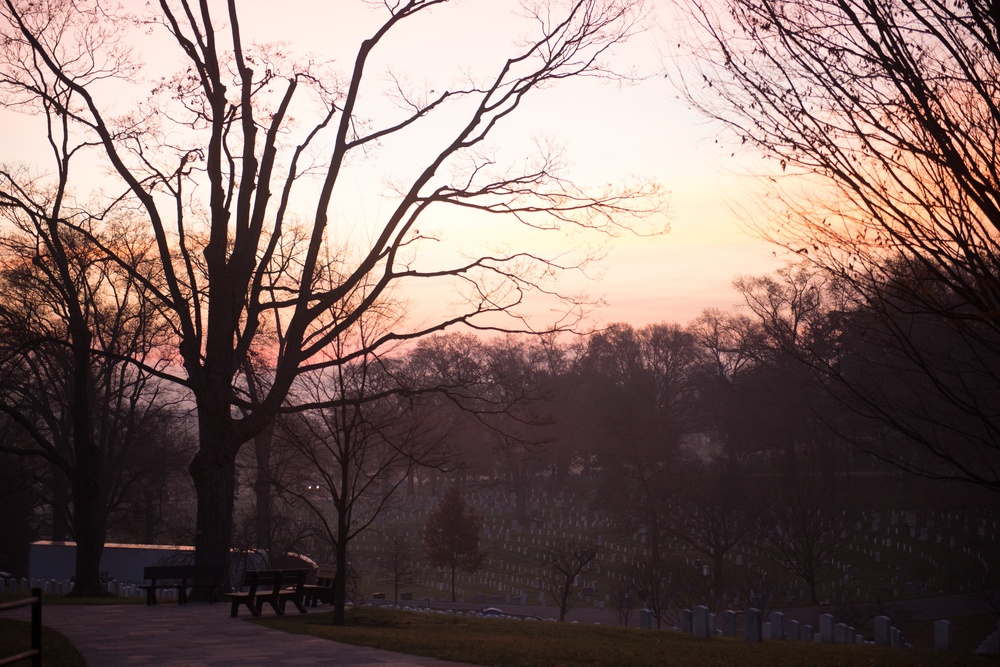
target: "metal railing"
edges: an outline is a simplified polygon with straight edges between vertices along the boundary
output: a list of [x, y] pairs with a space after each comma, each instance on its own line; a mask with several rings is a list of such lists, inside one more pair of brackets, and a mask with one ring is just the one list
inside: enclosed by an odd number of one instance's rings
[[24, 599], [0, 604], [0, 612], [27, 606], [31, 606], [31, 649], [8, 657], [0, 658], [0, 667], [23, 661], [30, 658], [32, 667], [42, 667], [42, 620], [41, 616], [42, 604], [42, 588], [32, 588], [31, 597]]

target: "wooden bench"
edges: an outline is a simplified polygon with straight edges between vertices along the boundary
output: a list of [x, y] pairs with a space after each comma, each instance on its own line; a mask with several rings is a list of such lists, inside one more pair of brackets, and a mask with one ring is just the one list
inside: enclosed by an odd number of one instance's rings
[[307, 606], [316, 607], [318, 603], [333, 604], [334, 585], [334, 581], [336, 574], [336, 566], [331, 564], [325, 564], [317, 566], [316, 579], [315, 583], [305, 585], [305, 589], [304, 604]]
[[287, 602], [291, 601], [300, 613], [308, 613], [303, 603], [305, 591], [305, 579], [308, 571], [302, 568], [293, 570], [253, 570], [245, 572], [241, 586], [247, 590], [223, 594], [231, 600], [231, 617], [237, 617], [240, 605], [245, 605], [253, 616], [260, 617], [265, 603], [270, 605], [277, 615], [284, 615]]
[[157, 604], [156, 589], [176, 589], [178, 604], [185, 604], [188, 600], [187, 592], [189, 588], [200, 587], [206, 588], [210, 602], [214, 602], [221, 589], [222, 572], [217, 568], [192, 565], [165, 565], [145, 567], [143, 577], [151, 583], [137, 587], [146, 591], [146, 600], [147, 606]]

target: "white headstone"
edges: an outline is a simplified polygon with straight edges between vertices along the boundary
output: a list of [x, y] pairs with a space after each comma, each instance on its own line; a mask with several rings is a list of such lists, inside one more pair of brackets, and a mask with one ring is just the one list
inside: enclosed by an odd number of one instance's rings
[[771, 613], [770, 620], [770, 639], [783, 640], [784, 638], [784, 624], [783, 620], [784, 616], [782, 612], [775, 611]]
[[877, 616], [874, 620], [874, 640], [876, 644], [886, 646], [890, 645], [890, 635], [891, 621], [889, 617], [885, 616]]
[[709, 622], [709, 610], [707, 606], [701, 605], [695, 607], [693, 615], [693, 635], [700, 637], [711, 637], [711, 630]]
[[745, 632], [746, 640], [752, 642], [761, 642], [763, 637], [762, 630], [762, 615], [759, 609], [751, 608], [746, 611], [745, 616]]
[[680, 614], [681, 626], [681, 632], [687, 633], [691, 633], [693, 629], [693, 614], [691, 610], [687, 609], [682, 609]]
[[952, 648], [952, 626], [950, 621], [946, 620], [937, 620], [934, 624], [934, 650], [941, 652], [949, 652]]
[[735, 637], [737, 633], [736, 613], [730, 609], [722, 613], [723, 621], [723, 635], [727, 637]]
[[821, 614], [819, 617], [819, 633], [821, 637], [821, 641], [825, 643], [834, 643], [834, 617], [830, 614]]

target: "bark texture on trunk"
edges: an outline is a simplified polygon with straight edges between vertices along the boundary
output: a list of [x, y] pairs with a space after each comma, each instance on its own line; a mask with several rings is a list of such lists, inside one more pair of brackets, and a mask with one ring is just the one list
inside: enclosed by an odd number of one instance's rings
[[197, 453], [191, 463], [190, 470], [194, 482], [197, 498], [197, 512], [195, 542], [195, 561], [197, 565], [218, 568], [228, 573], [229, 559], [232, 541], [232, 520], [235, 495], [236, 465], [234, 448], [219, 446], [209, 449], [203, 446]]

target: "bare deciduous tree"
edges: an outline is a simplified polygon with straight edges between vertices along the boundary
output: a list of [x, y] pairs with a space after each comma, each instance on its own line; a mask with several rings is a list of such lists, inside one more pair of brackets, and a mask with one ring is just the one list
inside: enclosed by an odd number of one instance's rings
[[392, 582], [394, 603], [398, 604], [400, 587], [410, 585], [416, 582], [420, 563], [417, 552], [407, 532], [400, 530], [398, 526], [393, 526], [387, 533], [386, 538], [388, 542], [385, 549], [377, 556], [376, 563], [379, 569]]
[[[511, 222], [539, 232], [587, 228], [612, 232], [637, 225], [638, 218], [661, 209], [660, 189], [646, 182], [588, 192], [559, 173], [559, 154], [543, 148], [538, 158], [519, 161], [492, 154], [487, 143], [536, 90], [572, 77], [616, 78], [607, 56], [641, 26], [641, 3], [591, 0], [529, 8], [523, 26], [536, 31], [495, 62], [492, 73], [453, 80], [447, 90], [410, 90], [403, 75], [389, 76], [387, 88], [379, 87], [376, 61], [409, 25], [449, 6], [444, 0], [409, 0], [372, 6], [384, 19], [359, 45], [346, 75], [316, 58], [296, 60], [282, 49], [255, 46], [235, 0], [224, 3], [160, 0], [135, 16], [118, 14], [103, 2], [3, 0], [0, 10], [4, 49], [0, 77], [5, 103], [32, 113], [49, 111], [72, 148], [86, 154], [92, 173], [107, 172], [99, 189], [82, 182], [77, 208], [100, 212], [121, 207], [141, 218], [155, 238], [163, 283], [150, 286], [175, 335], [182, 385], [190, 391], [198, 412], [199, 448], [190, 467], [197, 494], [196, 560], [203, 565], [223, 565], [230, 548], [237, 451], [271, 422], [299, 377], [348, 360], [323, 358], [321, 353], [395, 285], [418, 282], [456, 297], [417, 324], [401, 325], [372, 343], [368, 353], [390, 341], [418, 337], [454, 324], [525, 329], [521, 306], [530, 291], [549, 292], [547, 278], [580, 265], [565, 254], [522, 248], [428, 257], [425, 250], [444, 235], [425, 228], [441, 210], [457, 211], [487, 239], [493, 222]], [[399, 177], [374, 214], [373, 224], [344, 248], [341, 221], [354, 215], [359, 180], [372, 173], [367, 155], [400, 147], [415, 148], [411, 171], [377, 173], [376, 180]], [[274, 332], [274, 379], [265, 395], [241, 415], [232, 406], [248, 405], [238, 387], [243, 360], [264, 330]], [[317, 280], [328, 256], [338, 256], [338, 280], [332, 284]], [[140, 63], [141, 45], [156, 43], [155, 70]], [[361, 284], [368, 287], [364, 299], [349, 300]], [[348, 302], [349, 310], [332, 319], [325, 316]], [[4, 193], [16, 199], [17, 188], [8, 183]], [[53, 82], [55, 90], [35, 85], [38, 80]]]
[[[337, 571], [334, 581], [334, 624], [343, 624], [347, 598], [348, 548], [351, 541], [370, 526], [393, 499], [397, 490], [419, 467], [442, 467], [447, 457], [441, 443], [445, 429], [419, 401], [401, 395], [392, 374], [386, 368], [393, 361], [364, 356], [331, 368], [323, 375], [313, 377], [315, 385], [296, 389], [296, 402], [318, 406], [282, 420], [286, 435], [309, 464], [305, 476], [293, 480], [284, 490], [294, 494], [313, 510], [335, 548]], [[365, 335], [374, 335], [360, 323], [352, 331], [356, 336], [343, 336], [333, 343], [330, 353], [341, 359], [351, 356], [348, 348], [365, 349]]]
[[[164, 368], [156, 347], [165, 343], [164, 323], [143, 293], [150, 278], [150, 265], [143, 239], [127, 226], [110, 226], [104, 231], [83, 235], [57, 224], [59, 206], [44, 196], [29, 199], [25, 198], [0, 210], [14, 230], [0, 241], [0, 282], [5, 298], [0, 308], [0, 411], [10, 427], [26, 436], [6, 439], [0, 450], [23, 456], [40, 457], [50, 468], [48, 494], [55, 514], [69, 517], [69, 531], [77, 544], [74, 595], [91, 596], [107, 595], [100, 581], [100, 561], [111, 515], [140, 477], [160, 474], [147, 466], [152, 430], [166, 418], [163, 388], [149, 371]], [[116, 245], [122, 262], [129, 265], [129, 271], [119, 271], [119, 264], [107, 261], [92, 240], [99, 233], [102, 243]]]
[[846, 549], [847, 537], [857, 518], [858, 498], [843, 465], [837, 465], [846, 456], [826, 442], [824, 446], [812, 447], [796, 457], [782, 459], [775, 471], [775, 490], [773, 500], [759, 518], [758, 529], [766, 541], [766, 547], [774, 561], [789, 572], [801, 578], [808, 588], [810, 604], [818, 604], [817, 587], [835, 572], [831, 562]]
[[543, 553], [547, 574], [543, 579], [543, 588], [552, 595], [559, 608], [559, 621], [564, 623], [567, 613], [576, 605], [577, 597], [574, 593], [577, 587], [576, 578], [584, 571], [597, 555], [598, 551], [596, 544], [574, 540], [570, 540], [550, 549]]
[[609, 581], [611, 600], [617, 614], [619, 625], [623, 627], [628, 627], [631, 618], [636, 605], [638, 591], [635, 581], [629, 576], [617, 576]]
[[694, 462], [677, 466], [668, 498], [670, 518], [666, 531], [683, 545], [705, 558], [708, 571], [706, 590], [700, 591], [701, 603], [707, 603], [712, 609], [718, 609], [731, 581], [727, 558], [754, 528], [755, 491], [748, 482], [750, 470], [735, 459], [717, 459], [709, 463]]

